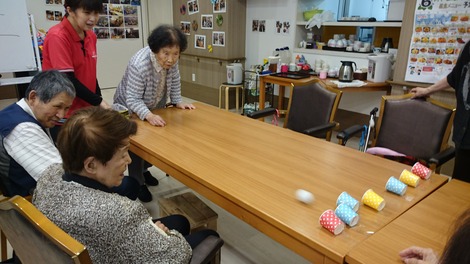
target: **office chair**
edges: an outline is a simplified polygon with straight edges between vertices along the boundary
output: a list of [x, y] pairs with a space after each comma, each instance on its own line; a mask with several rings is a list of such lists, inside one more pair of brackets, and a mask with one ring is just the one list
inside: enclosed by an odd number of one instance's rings
[[[382, 96], [380, 111], [374, 135], [371, 146], [367, 152], [374, 152], [374, 147], [378, 147], [379, 151], [377, 151], [379, 155], [405, 163], [410, 164], [418, 161], [428, 166], [434, 171], [439, 172], [441, 165], [455, 156], [455, 149], [448, 144], [455, 112], [455, 108], [444, 104], [430, 98], [423, 98], [411, 99], [412, 94], [404, 94], [406, 95]], [[345, 145], [351, 136], [364, 130], [363, 125], [355, 125], [340, 132], [337, 136], [340, 145]], [[400, 155], [389, 155], [394, 152]]]
[[85, 246], [73, 238], [53, 223], [45, 216], [32, 204], [24, 198], [20, 196], [15, 196], [0, 203], [0, 226], [2, 233], [6, 236], [17, 256], [23, 264], [34, 263], [73, 263], [77, 264], [86, 263], [92, 263], [88, 252]]
[[[339, 125], [334, 119], [342, 95], [342, 91], [327, 86], [318, 79], [313, 79], [310, 83], [300, 86], [290, 87], [290, 98], [287, 113], [284, 124], [286, 128], [315, 137], [324, 138], [330, 142], [332, 130]], [[276, 112], [274, 108], [268, 108], [246, 115], [256, 119], [268, 116]]]

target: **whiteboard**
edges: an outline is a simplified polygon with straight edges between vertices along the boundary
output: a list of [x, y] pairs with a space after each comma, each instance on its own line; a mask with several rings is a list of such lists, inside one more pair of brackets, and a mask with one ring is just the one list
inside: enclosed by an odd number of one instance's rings
[[34, 49], [28, 14], [25, 0], [0, 0], [0, 73], [30, 71], [38, 70]]

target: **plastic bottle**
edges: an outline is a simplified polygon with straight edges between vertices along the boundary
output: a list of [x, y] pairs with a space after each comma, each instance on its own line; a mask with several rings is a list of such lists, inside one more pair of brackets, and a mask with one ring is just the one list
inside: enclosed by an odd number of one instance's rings
[[284, 53], [285, 59], [284, 63], [289, 64], [290, 64], [290, 63], [292, 60], [292, 55], [290, 51], [289, 47], [284, 47]]

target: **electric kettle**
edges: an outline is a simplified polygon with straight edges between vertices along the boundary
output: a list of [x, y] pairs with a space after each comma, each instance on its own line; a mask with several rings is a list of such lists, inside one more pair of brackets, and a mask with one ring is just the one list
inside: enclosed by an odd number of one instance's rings
[[[342, 64], [339, 70], [339, 76], [338, 78], [340, 82], [352, 82], [353, 80], [353, 74], [356, 67], [357, 69], [355, 62], [351, 61], [341, 61]], [[353, 68], [353, 64], [355, 65], [354, 70]]]

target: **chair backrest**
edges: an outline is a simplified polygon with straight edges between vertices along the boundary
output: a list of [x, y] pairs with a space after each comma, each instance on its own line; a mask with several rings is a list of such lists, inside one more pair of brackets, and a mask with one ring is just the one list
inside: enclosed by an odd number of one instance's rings
[[[306, 129], [317, 126], [326, 124], [334, 121], [335, 115], [342, 95], [342, 91], [328, 87], [318, 79], [314, 79], [312, 82], [302, 86], [291, 87], [290, 98], [288, 108], [288, 115], [286, 118], [286, 127], [292, 130], [300, 132]], [[331, 130], [316, 137], [326, 138], [329, 141], [331, 137]]]
[[23, 264], [34, 263], [92, 263], [88, 252], [85, 246], [73, 238], [53, 223], [32, 204], [24, 198], [20, 196], [15, 196], [10, 199], [0, 203], [0, 227], [1, 231], [6, 237], [10, 243], [15, 253]]
[[382, 96], [381, 108], [376, 128], [376, 137], [372, 145], [379, 147], [385, 147], [415, 158], [427, 160], [433, 155], [447, 148], [453, 121], [455, 114], [455, 108], [446, 105], [430, 98], [422, 99], [411, 99], [411, 94], [395, 96]]

